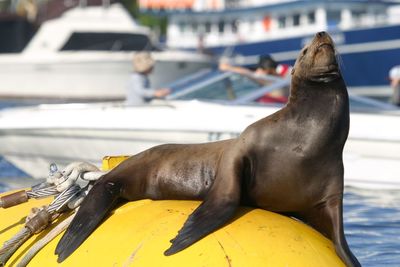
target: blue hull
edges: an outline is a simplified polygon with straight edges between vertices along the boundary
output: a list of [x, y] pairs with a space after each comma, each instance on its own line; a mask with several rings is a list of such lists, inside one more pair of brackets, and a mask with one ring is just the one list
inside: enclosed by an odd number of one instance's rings
[[[364, 29], [341, 32], [335, 30], [329, 31], [332, 36], [337, 38], [337, 47], [341, 55], [342, 61], [342, 71], [345, 79], [348, 86], [356, 87], [369, 86], [389, 86], [388, 73], [391, 67], [400, 64], [400, 25], [375, 28]], [[249, 56], [271, 54], [282, 54], [289, 52], [287, 57], [282, 59], [277, 58], [281, 63], [294, 64], [296, 53], [292, 52], [301, 50], [304, 45], [313, 36], [300, 36], [302, 37], [283, 39], [279, 40], [235, 45], [232, 50], [234, 54]], [[222, 54], [227, 47], [215, 47], [209, 49], [216, 54]]]

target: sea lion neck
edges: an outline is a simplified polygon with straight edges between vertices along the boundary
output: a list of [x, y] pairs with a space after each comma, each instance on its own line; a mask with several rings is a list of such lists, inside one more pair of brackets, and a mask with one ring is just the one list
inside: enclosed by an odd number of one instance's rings
[[[319, 108], [319, 110], [329, 112], [327, 108], [333, 105], [348, 105], [348, 99], [347, 90], [338, 66], [335, 47], [332, 39], [326, 32], [318, 32], [309, 45], [303, 49], [297, 59], [294, 67], [292, 71], [292, 76], [291, 87], [288, 106], [304, 106], [306, 102], [309, 107], [304, 108], [300, 108], [300, 112], [307, 112], [311, 109]], [[310, 105], [310, 99], [312, 99], [312, 104]]]
[[320, 102], [330, 101], [332, 99], [343, 99], [343, 101], [347, 101], [348, 97], [347, 92], [348, 91], [342, 88], [346, 88], [343, 79], [339, 79], [334, 82], [328, 83], [318, 83], [310, 81], [294, 76], [292, 77], [290, 93], [288, 104], [294, 104], [308, 99], [311, 97], [313, 98], [313, 102], [319, 101]]

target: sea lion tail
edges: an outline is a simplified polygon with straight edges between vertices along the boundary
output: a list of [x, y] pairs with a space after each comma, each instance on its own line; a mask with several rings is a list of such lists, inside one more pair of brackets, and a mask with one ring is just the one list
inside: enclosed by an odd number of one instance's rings
[[107, 214], [115, 207], [120, 196], [121, 188], [120, 184], [112, 182], [102, 182], [100, 181], [95, 184], [87, 196], [82, 203], [75, 217], [59, 242], [54, 253], [58, 255], [58, 261], [59, 263], [63, 261], [77, 249], [96, 228]]

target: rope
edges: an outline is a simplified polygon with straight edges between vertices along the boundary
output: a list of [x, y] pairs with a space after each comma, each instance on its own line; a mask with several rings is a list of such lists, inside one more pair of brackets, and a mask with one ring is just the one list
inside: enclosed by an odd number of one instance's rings
[[47, 227], [49, 223], [59, 216], [59, 213], [77, 193], [81, 191], [80, 186], [75, 184], [70, 187], [58, 195], [51, 203], [48, 207], [44, 209], [40, 209], [36, 210], [36, 214], [29, 219], [27, 221], [24, 227], [13, 237], [9, 240], [5, 242], [0, 250], [0, 266], [5, 265], [8, 260], [21, 245], [34, 234], [38, 233]]
[[52, 202], [47, 209], [47, 211], [51, 214], [59, 211], [68, 204], [68, 203], [77, 193], [81, 191], [81, 187], [79, 185], [75, 184], [70, 187], [57, 196]]
[[[100, 171], [97, 167], [89, 163], [83, 162], [72, 162], [61, 173], [53, 162], [50, 166], [50, 170], [47, 182], [32, 186], [31, 190], [18, 192], [2, 198], [0, 198], [0, 207], [6, 208], [17, 205], [33, 198], [43, 198], [53, 195], [57, 195], [47, 208], [37, 209], [32, 209], [32, 214], [28, 215], [24, 227], [15, 235], [10, 240], [6, 241], [0, 249], [0, 266], [4, 266], [9, 259], [21, 245], [33, 235], [39, 233], [55, 220], [61, 213], [68, 209], [72, 210], [77, 208], [86, 196], [91, 187], [93, 182], [99, 179], [105, 173]], [[36, 253], [69, 225], [75, 215], [74, 213], [58, 225], [43, 238], [35, 243], [17, 266], [26, 266]], [[79, 178], [89, 183], [83, 188], [75, 183]]]
[[30, 231], [30, 230], [24, 227], [11, 239], [5, 242], [0, 250], [0, 266], [4, 266], [8, 260], [21, 245], [31, 236]]
[[57, 186], [52, 186], [50, 187], [44, 188], [35, 190], [33, 189], [26, 192], [28, 198], [32, 198], [37, 199], [46, 197], [58, 194], [59, 192], [56, 187]]
[[17, 267], [25, 267], [40, 250], [57, 236], [68, 227], [74, 217], [75, 217], [76, 213], [72, 214], [67, 218], [60, 223], [54, 228], [44, 237], [35, 243], [31, 248], [25, 255], [17, 265]]
[[28, 201], [28, 200], [33, 198], [36, 199], [42, 198], [58, 194], [60, 193], [56, 186], [49, 186], [45, 188], [40, 187], [32, 188], [31, 190], [25, 191], [27, 190], [23, 190], [4, 196], [0, 197], [0, 207], [5, 208], [7, 208], [15, 206]]
[[50, 166], [50, 171], [46, 182], [34, 186], [29, 190], [23, 190], [1, 197], [0, 198], [0, 207], [7, 208], [26, 202], [30, 199], [38, 199], [59, 194], [59, 193], [64, 191], [76, 183], [79, 178], [88, 183], [98, 180], [105, 172], [100, 171], [95, 165], [84, 162], [73, 162], [66, 167], [62, 172], [58, 171], [57, 165], [53, 163]]

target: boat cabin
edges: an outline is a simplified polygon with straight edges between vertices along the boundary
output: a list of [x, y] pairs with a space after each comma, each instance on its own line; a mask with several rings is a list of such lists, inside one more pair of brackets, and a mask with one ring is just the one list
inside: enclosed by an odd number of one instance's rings
[[367, 6], [364, 1], [259, 1], [224, 1], [224, 5], [220, 9], [206, 6], [202, 9], [195, 5], [191, 8], [179, 9], [164, 9], [165, 14], [169, 17], [167, 33], [167, 43], [168, 47], [185, 48], [194, 48], [222, 46], [244, 43], [250, 43], [294, 37], [306, 34], [311, 34], [323, 30], [329, 31], [346, 30], [388, 24], [387, 8], [391, 5], [383, 1], [369, 1]]
[[106, 7], [98, 6], [94, 6], [89, 8], [83, 7], [77, 7], [67, 11], [58, 18], [49, 20], [42, 24], [35, 36], [27, 46], [23, 52], [27, 54], [42, 53], [56, 53], [59, 51], [130, 51], [153, 50], [155, 41], [149, 29], [136, 23], [121, 4], [116, 3]]

